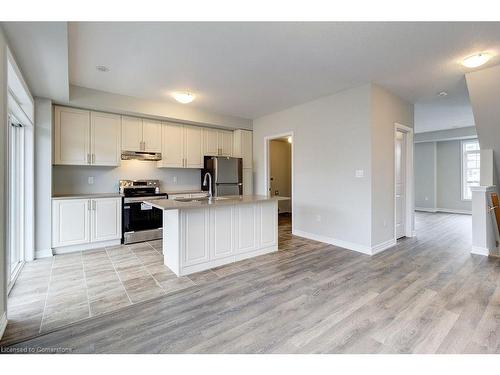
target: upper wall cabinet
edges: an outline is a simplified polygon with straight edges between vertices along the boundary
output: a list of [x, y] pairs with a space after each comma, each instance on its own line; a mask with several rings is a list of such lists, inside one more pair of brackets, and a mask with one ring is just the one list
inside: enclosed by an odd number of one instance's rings
[[234, 130], [234, 141], [233, 154], [235, 157], [239, 157], [243, 159], [243, 168], [253, 168], [253, 149], [252, 132], [245, 130]]
[[202, 128], [190, 126], [186, 126], [172, 123], [162, 123], [162, 129], [161, 146], [162, 160], [158, 162], [158, 167], [181, 168], [203, 168], [202, 141]]
[[54, 144], [54, 164], [61, 165], [87, 165], [116, 166], [120, 164], [120, 140], [121, 120], [120, 116], [111, 114], [95, 112], [71, 108], [56, 106], [54, 110], [55, 121], [54, 124], [55, 129]]
[[232, 156], [233, 152], [233, 131], [226, 131], [207, 128], [203, 128], [203, 155], [210, 156]]
[[161, 121], [122, 116], [122, 145], [121, 149], [125, 151], [161, 152]]

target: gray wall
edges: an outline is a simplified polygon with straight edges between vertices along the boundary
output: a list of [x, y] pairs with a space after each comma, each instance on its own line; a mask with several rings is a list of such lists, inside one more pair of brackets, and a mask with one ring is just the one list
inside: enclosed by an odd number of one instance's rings
[[[120, 166], [115, 168], [107, 167], [65, 166], [54, 166], [52, 171], [53, 175], [53, 194], [92, 193], [106, 193], [118, 191], [118, 183], [120, 179], [157, 179], [161, 180], [163, 191], [197, 190], [201, 188], [199, 169], [174, 169], [156, 168], [156, 162], [132, 160], [123, 160]], [[88, 177], [94, 177], [94, 184], [88, 184]], [[174, 183], [174, 177], [177, 177], [177, 183]]]
[[415, 143], [415, 207], [432, 210], [443, 210], [471, 212], [471, 201], [463, 201], [461, 197], [461, 140], [449, 140], [451, 141], [429, 142]]
[[[7, 275], [6, 232], [5, 228], [6, 220], [5, 182], [6, 172], [6, 147], [7, 117], [7, 80], [6, 41], [0, 25], [0, 176], [1, 180], [0, 203], [0, 329], [7, 310]], [[4, 332], [0, 331], [0, 338]]]
[[437, 161], [436, 165], [437, 169], [436, 173], [437, 177], [437, 202], [438, 208], [454, 210], [460, 210], [471, 211], [471, 201], [462, 201], [461, 196], [461, 145], [459, 140], [452, 141], [437, 142]]
[[415, 194], [415, 207], [433, 210], [436, 208], [436, 171], [435, 164], [436, 166], [437, 149], [436, 142], [426, 142], [424, 143], [416, 143], [414, 146], [414, 172]]
[[35, 258], [52, 255], [51, 244], [51, 216], [52, 174], [52, 101], [48, 99], [35, 98], [35, 103]]
[[469, 127], [459, 128], [428, 132], [419, 133], [415, 134], [414, 141], [415, 143], [420, 142], [426, 142], [439, 141], [459, 139], [477, 138], [476, 128], [474, 125]]

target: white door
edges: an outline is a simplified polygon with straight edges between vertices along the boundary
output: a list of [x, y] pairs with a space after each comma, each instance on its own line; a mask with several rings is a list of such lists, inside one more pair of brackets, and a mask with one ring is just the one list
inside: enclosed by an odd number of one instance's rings
[[121, 116], [107, 113], [91, 112], [91, 164], [102, 166], [117, 166], [120, 164], [121, 156]]
[[217, 131], [213, 129], [203, 129], [203, 142], [204, 144], [203, 155], [210, 156], [217, 156], [218, 154], [218, 131]]
[[99, 199], [95, 199], [91, 201], [93, 214], [92, 221], [91, 242], [112, 240], [121, 238], [121, 198], [101, 198]]
[[122, 116], [122, 126], [121, 143], [122, 141], [121, 149], [125, 151], [142, 151], [142, 119], [133, 117]]
[[161, 167], [180, 168], [184, 167], [184, 131], [183, 126], [169, 123], [162, 123], [162, 143], [162, 159], [157, 165]]
[[55, 119], [55, 124], [54, 159], [55, 164], [76, 165], [86, 165], [90, 164], [90, 111], [56, 106], [54, 111]]
[[162, 144], [161, 139], [161, 126], [162, 128], [161, 121], [149, 120], [143, 119], [143, 131], [142, 135], [143, 145], [143, 150], [149, 152], [161, 152], [161, 148]]
[[218, 137], [219, 155], [224, 156], [232, 156], [233, 140], [233, 132], [229, 131], [219, 131], [218, 133]]
[[56, 247], [82, 244], [90, 242], [90, 201], [86, 199], [64, 199], [62, 200], [53, 200], [52, 211], [52, 246]]
[[203, 168], [203, 160], [202, 139], [203, 141], [202, 129], [198, 127], [184, 126], [185, 134], [185, 144], [184, 142], [185, 150], [184, 156], [185, 158], [185, 168]]
[[406, 199], [405, 195], [406, 189], [405, 183], [406, 179], [406, 161], [405, 157], [406, 153], [406, 136], [404, 132], [396, 131], [395, 150], [395, 194], [396, 216], [396, 239], [400, 238], [404, 236], [406, 231], [405, 224], [406, 220], [405, 213]]

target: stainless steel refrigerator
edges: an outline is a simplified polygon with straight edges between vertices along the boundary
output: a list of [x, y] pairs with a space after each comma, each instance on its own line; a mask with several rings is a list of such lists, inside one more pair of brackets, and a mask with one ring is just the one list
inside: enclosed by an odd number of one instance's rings
[[[242, 180], [242, 159], [238, 158], [218, 156], [204, 156], [204, 168], [201, 175], [201, 180], [203, 183], [204, 176], [207, 171], [212, 175], [212, 187], [213, 195], [216, 196], [242, 195], [242, 189], [243, 185]], [[208, 190], [208, 186], [201, 185], [203, 190]]]

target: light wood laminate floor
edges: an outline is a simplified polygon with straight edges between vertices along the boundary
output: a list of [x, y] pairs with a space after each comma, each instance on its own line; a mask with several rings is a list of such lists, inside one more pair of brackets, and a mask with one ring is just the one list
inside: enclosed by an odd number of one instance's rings
[[14, 345], [18, 348], [37, 347], [66, 348], [72, 352], [93, 353], [439, 353], [500, 353], [500, 261], [470, 254], [471, 216], [463, 215], [416, 213], [417, 238], [399, 240], [397, 246], [372, 257], [314, 241], [292, 236], [288, 219], [280, 219], [280, 252], [239, 262], [235, 265], [217, 270], [217, 276], [195, 275], [190, 279], [197, 285], [92, 318]]

